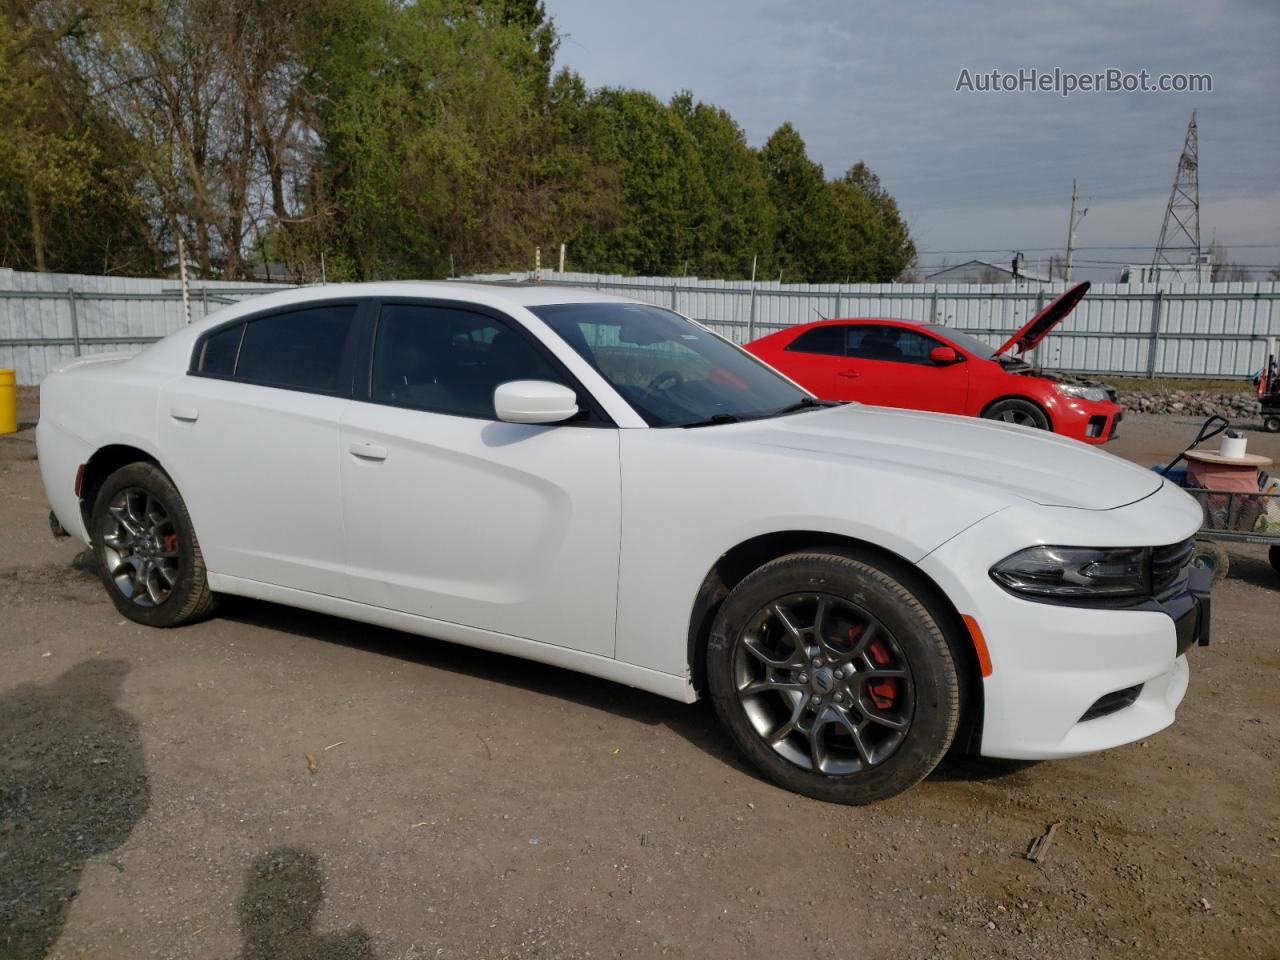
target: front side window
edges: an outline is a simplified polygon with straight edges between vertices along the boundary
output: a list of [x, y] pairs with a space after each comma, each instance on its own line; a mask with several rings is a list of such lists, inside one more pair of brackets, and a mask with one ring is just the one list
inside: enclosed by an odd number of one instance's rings
[[460, 309], [420, 304], [385, 304], [380, 311], [374, 345], [371, 396], [372, 401], [457, 416], [496, 419], [492, 395], [497, 385], [516, 380], [540, 380], [564, 383], [541, 350], [525, 336], [500, 319]]
[[744, 351], [677, 314], [650, 305], [623, 303], [575, 303], [529, 307], [612, 386], [650, 426], [683, 426], [732, 419], [747, 419], [771, 416], [814, 402], [808, 394]]
[[938, 341], [912, 330], [893, 326], [858, 325], [850, 326], [847, 344], [849, 356], [864, 359], [920, 364], [931, 364], [929, 354], [932, 349], [943, 345]]
[[270, 386], [327, 393], [343, 393], [340, 377], [344, 352], [356, 308], [353, 304], [315, 306], [252, 319], [245, 324], [234, 368], [234, 379]]

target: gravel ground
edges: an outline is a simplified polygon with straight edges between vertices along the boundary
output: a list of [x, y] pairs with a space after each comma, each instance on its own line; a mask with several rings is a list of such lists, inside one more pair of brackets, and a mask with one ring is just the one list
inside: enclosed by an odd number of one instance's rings
[[[1275, 957], [1280, 935], [1278, 814], [1280, 582], [1256, 548], [1233, 548], [1233, 574], [1215, 594], [1215, 645], [1192, 651], [1192, 686], [1174, 727], [1146, 741], [1093, 757], [1023, 767], [949, 762], [913, 792], [873, 808], [842, 808], [800, 798], [766, 784], [735, 758], [706, 705], [688, 706], [564, 671], [266, 604], [234, 602], [219, 619], [176, 631], [151, 631], [120, 619], [93, 577], [74, 568], [75, 546], [50, 539], [30, 429], [0, 440], [0, 825], [0, 958], [473, 958], [806, 956], [1012, 958]], [[1176, 452], [1195, 421], [1133, 417], [1110, 450], [1146, 463]], [[1041, 864], [1024, 859], [1028, 843], [1055, 821], [1062, 824]], [[1250, 448], [1280, 457], [1280, 438], [1253, 434]], [[22, 419], [35, 419], [28, 391]]]

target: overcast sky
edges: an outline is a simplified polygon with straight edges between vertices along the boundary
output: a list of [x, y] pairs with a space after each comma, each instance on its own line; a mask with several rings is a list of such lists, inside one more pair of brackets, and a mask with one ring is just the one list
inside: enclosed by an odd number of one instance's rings
[[[1241, 264], [1280, 264], [1280, 4], [1273, 0], [1168, 0], [1120, 3], [1102, 0], [1047, 4], [910, 0], [877, 4], [819, 0], [780, 3], [776, 0], [544, 0], [564, 37], [557, 62], [582, 74], [589, 85], [643, 88], [666, 100], [681, 88], [730, 111], [757, 147], [785, 120], [795, 125], [830, 178], [865, 160], [897, 198], [914, 232], [923, 267], [969, 259], [969, 254], [932, 252], [994, 247], [984, 258], [1005, 261], [1012, 249], [1023, 249], [1034, 266], [1038, 247], [1064, 247], [1073, 176], [1088, 212], [1077, 232], [1080, 260], [1150, 261], [1151, 251], [1088, 250], [1099, 245], [1155, 244], [1190, 113], [1198, 109], [1202, 245], [1216, 237]], [[955, 93], [959, 73], [1057, 68], [1078, 73], [1118, 70], [1211, 74], [1212, 93], [999, 93]], [[1098, 266], [1084, 278], [1109, 279], [1118, 267]]]

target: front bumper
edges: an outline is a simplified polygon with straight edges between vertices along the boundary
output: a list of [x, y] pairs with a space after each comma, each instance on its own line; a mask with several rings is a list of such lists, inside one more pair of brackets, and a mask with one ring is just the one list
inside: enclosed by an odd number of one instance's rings
[[[918, 564], [948, 593], [960, 613], [974, 617], [983, 632], [992, 668], [983, 681], [982, 733], [977, 751], [986, 756], [1016, 759], [1046, 759], [1079, 755], [1142, 739], [1171, 724], [1188, 685], [1187, 647], [1208, 637], [1207, 601], [1187, 591], [1166, 601], [1129, 609], [1097, 609], [1039, 603], [1012, 595], [989, 579], [990, 566], [1031, 542], [1120, 545], [1148, 545], [1179, 541], [1193, 534], [1199, 518], [1185, 496], [1169, 487], [1138, 503], [1108, 511], [1016, 506], [986, 519], [937, 549]], [[1039, 537], [1028, 538], [1027, 530], [1038, 530]]]
[[1115, 438], [1124, 415], [1124, 408], [1118, 404], [1110, 402], [1090, 402], [1073, 398], [1058, 405], [1052, 414], [1055, 432], [1089, 444], [1103, 444]]

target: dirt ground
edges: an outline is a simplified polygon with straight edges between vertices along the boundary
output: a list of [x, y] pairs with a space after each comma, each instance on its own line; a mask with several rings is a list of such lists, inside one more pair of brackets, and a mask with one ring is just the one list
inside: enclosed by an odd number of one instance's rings
[[[233, 602], [219, 619], [176, 631], [146, 630], [120, 618], [93, 577], [72, 567], [76, 546], [50, 539], [30, 428], [0, 441], [0, 957], [9, 958], [380, 958], [734, 957], [917, 958], [1276, 957], [1280, 940], [1280, 836], [1277, 759], [1280, 755], [1280, 582], [1257, 548], [1233, 549], [1233, 574], [1214, 595], [1214, 645], [1192, 651], [1192, 686], [1173, 729], [1105, 755], [1011, 769], [951, 761], [909, 794], [872, 808], [844, 808], [797, 797], [763, 782], [735, 757], [705, 703], [690, 707], [565, 671], [261, 603]], [[1192, 421], [1133, 417], [1110, 450], [1147, 464], [1177, 451]], [[1041, 864], [1024, 859], [1029, 841], [1055, 822], [1062, 824]], [[1250, 448], [1280, 458], [1280, 438], [1253, 433]], [[34, 420], [33, 395], [24, 392], [22, 420]]]

